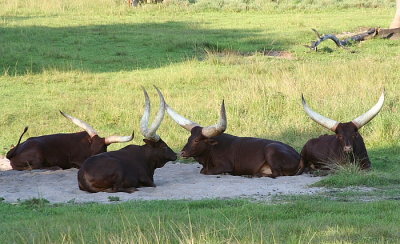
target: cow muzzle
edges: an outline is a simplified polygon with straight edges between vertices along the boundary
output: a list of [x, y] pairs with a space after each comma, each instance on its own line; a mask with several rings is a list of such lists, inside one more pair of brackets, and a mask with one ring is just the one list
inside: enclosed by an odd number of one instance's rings
[[352, 146], [344, 146], [344, 148], [343, 149], [345, 153], [349, 153], [353, 152], [353, 150]]
[[180, 157], [187, 158], [191, 156], [187, 155], [189, 154], [184, 151], [181, 151], [179, 154]]

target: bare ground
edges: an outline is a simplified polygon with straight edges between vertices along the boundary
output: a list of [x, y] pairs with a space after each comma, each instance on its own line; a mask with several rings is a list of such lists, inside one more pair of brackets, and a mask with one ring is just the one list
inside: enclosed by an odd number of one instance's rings
[[154, 176], [156, 187], [144, 187], [131, 194], [125, 193], [89, 193], [79, 190], [76, 177], [78, 169], [58, 170], [53, 171], [49, 170], [15, 171], [11, 170], [8, 159], [0, 159], [0, 197], [4, 198], [6, 202], [16, 202], [28, 199], [37, 198], [44, 198], [53, 203], [78, 202], [100, 202], [105, 203], [110, 202], [109, 196], [119, 197], [120, 201], [134, 200], [189, 199], [193, 200], [204, 199], [211, 199], [242, 198], [267, 199], [275, 195], [304, 194], [311, 194], [324, 190], [321, 188], [309, 187], [307, 186], [321, 179], [320, 177], [313, 177], [307, 175], [280, 177], [273, 179], [265, 177], [261, 178], [250, 178], [238, 176], [224, 175], [216, 175], [210, 176], [200, 174], [201, 165], [198, 164], [168, 163], [161, 169], [157, 169]]

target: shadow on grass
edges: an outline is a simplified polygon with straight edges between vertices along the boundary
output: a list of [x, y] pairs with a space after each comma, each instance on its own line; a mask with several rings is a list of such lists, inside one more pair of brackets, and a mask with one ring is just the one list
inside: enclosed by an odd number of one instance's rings
[[97, 25], [57, 28], [37, 26], [0, 28], [0, 52], [2, 57], [0, 61], [1, 72], [6, 72], [13, 75], [21, 75], [27, 73], [40, 73], [47, 69], [70, 70], [79, 70], [93, 72], [113, 72], [149, 68], [156, 68], [194, 58], [202, 59], [205, 54], [205, 49], [219, 52], [226, 51], [249, 52], [268, 50], [284, 50], [289, 44], [288, 40], [275, 40], [273, 35], [263, 36], [259, 30], [231, 29], [202, 29], [197, 24], [188, 22], [168, 22], [164, 23], [151, 23], [129, 24]]

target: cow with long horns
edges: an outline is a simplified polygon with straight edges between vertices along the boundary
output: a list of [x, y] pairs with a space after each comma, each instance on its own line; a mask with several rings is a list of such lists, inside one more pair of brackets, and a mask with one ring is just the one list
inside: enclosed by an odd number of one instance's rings
[[181, 153], [181, 157], [192, 157], [200, 163], [203, 167], [199, 173], [210, 175], [228, 173], [234, 175], [247, 175], [259, 177], [265, 176], [274, 178], [280, 176], [288, 176], [295, 175], [302, 170], [300, 163], [300, 155], [290, 146], [278, 141], [249, 137], [239, 137], [224, 133], [227, 127], [227, 122], [224, 102], [222, 102], [219, 121], [216, 125], [204, 127], [183, 117], [167, 105], [167, 111], [171, 118], [185, 129], [191, 133], [189, 138]]
[[378, 101], [370, 110], [350, 122], [342, 123], [325, 117], [311, 109], [306, 102], [302, 95], [302, 102], [305, 112], [316, 122], [335, 133], [335, 135], [323, 135], [317, 138], [311, 139], [306, 143], [301, 152], [301, 163], [305, 165], [305, 170], [313, 170], [317, 169], [326, 170], [330, 169], [332, 165], [345, 162], [357, 162], [362, 169], [368, 169], [372, 166], [362, 137], [359, 133], [359, 129], [366, 124], [376, 116], [382, 108], [384, 101], [384, 91]]
[[80, 189], [91, 193], [98, 192], [124, 192], [131, 193], [137, 190], [137, 188], [142, 186], [155, 187], [153, 176], [156, 168], [161, 168], [169, 161], [173, 161], [177, 159], [176, 153], [155, 133], [161, 124], [165, 113], [165, 102], [163, 96], [156, 87], [160, 100], [160, 107], [155, 119], [150, 128], [148, 128], [148, 124], [150, 113], [150, 99], [145, 89], [143, 89], [145, 97], [145, 110], [141, 120], [140, 128], [142, 135], [146, 138], [143, 140], [145, 144], [141, 146], [135, 145], [129, 145], [117, 151], [102, 153], [88, 158], [83, 164], [78, 173], [78, 181]]
[[21, 143], [21, 139], [28, 129], [28, 126], [23, 131], [16, 146], [9, 151], [6, 156], [10, 161], [11, 166], [15, 170], [25, 170], [49, 168], [50, 169], [66, 169], [74, 167], [79, 168], [83, 161], [93, 155], [107, 151], [107, 146], [113, 143], [127, 142], [132, 140], [134, 136], [110, 136], [105, 138], [99, 137], [97, 132], [88, 124], [83, 121], [69, 115], [60, 111], [62, 115], [84, 130], [85, 131], [74, 133], [54, 134], [28, 138], [25, 142]]

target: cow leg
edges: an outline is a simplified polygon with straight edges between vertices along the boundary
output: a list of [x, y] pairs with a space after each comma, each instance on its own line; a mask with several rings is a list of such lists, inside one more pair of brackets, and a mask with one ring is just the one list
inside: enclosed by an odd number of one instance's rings
[[121, 192], [132, 193], [139, 190], [136, 189], [138, 188], [133, 187], [129, 187], [125, 188], [121, 187], [120, 188], [116, 188], [115, 191], [116, 192]]
[[304, 166], [300, 156], [293, 148], [287, 146], [280, 143], [271, 143], [265, 147], [265, 152], [264, 156], [266, 161], [265, 164], [270, 166], [271, 172], [270, 178], [271, 177], [286, 176], [290, 176], [302, 173]]
[[11, 159], [11, 165], [14, 170], [26, 170], [39, 169], [43, 168], [43, 164], [42, 162], [44, 161], [42, 155], [39, 153], [35, 153], [33, 150], [32, 152], [28, 152], [17, 156]]
[[254, 174], [254, 177], [269, 177], [276, 178], [271, 176], [274, 174], [272, 174], [272, 170], [270, 166], [266, 163], [264, 163], [262, 167]]
[[213, 168], [208, 168], [205, 172], [204, 170], [203, 174], [208, 175], [214, 175], [226, 173], [230, 173], [231, 171], [232, 170], [228, 170], [221, 167], [215, 167]]
[[299, 163], [299, 167], [298, 170], [295, 175], [300, 175], [304, 172], [305, 168], [304, 160], [301, 158]]
[[138, 188], [132, 187], [125, 188], [121, 187], [113, 187], [111, 188], [110, 188], [102, 190], [103, 192], [112, 193], [121, 192], [132, 193], [139, 190], [136, 189]]
[[153, 181], [152, 179], [148, 178], [146, 179], [144, 179], [140, 180], [140, 182], [142, 186], [151, 187], [156, 187], [156, 186]]
[[126, 188], [120, 189], [120, 191], [128, 193], [132, 193], [136, 191], [138, 191], [138, 189], [134, 187], [129, 187], [131, 188]]
[[46, 167], [43, 169], [52, 170], [62, 170], [62, 168], [58, 166], [49, 166], [51, 167]]
[[282, 164], [286, 163], [291, 160], [290, 159], [286, 154], [287, 153], [283, 150], [281, 148], [282, 145], [274, 143], [270, 143], [272, 144], [267, 145], [265, 149], [265, 157], [266, 161], [263, 166], [262, 166], [258, 172], [259, 175], [275, 178], [279, 176], [283, 176], [285, 174], [282, 170]]

